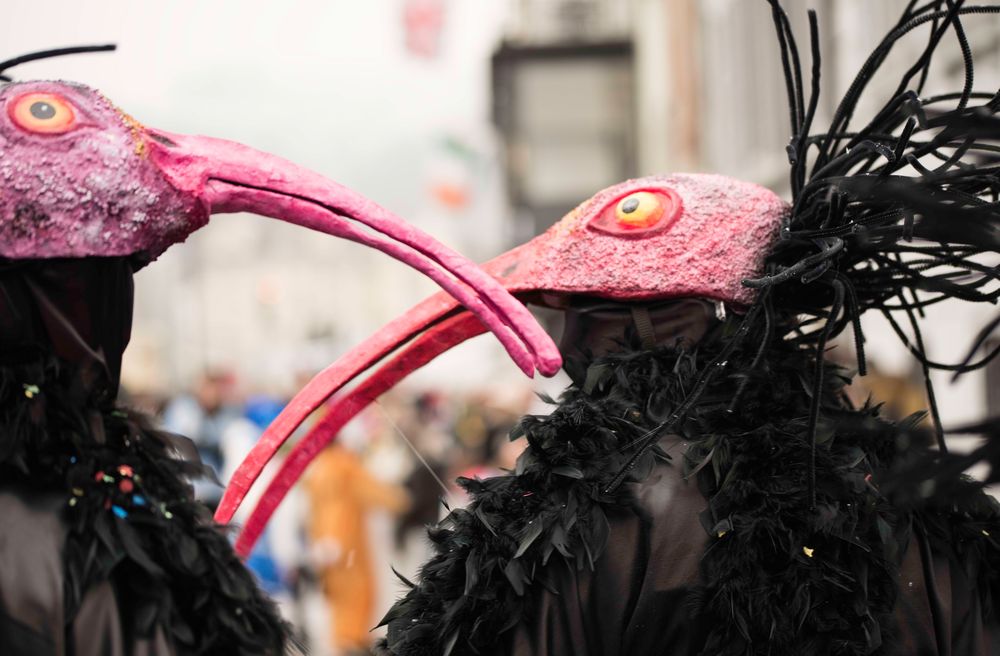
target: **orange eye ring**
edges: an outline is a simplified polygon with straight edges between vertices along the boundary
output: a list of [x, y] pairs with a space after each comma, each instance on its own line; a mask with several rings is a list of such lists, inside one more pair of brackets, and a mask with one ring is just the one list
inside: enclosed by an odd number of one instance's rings
[[8, 114], [16, 125], [27, 132], [42, 134], [62, 134], [74, 129], [77, 123], [76, 113], [72, 105], [61, 96], [49, 93], [28, 93], [13, 100], [8, 106]]

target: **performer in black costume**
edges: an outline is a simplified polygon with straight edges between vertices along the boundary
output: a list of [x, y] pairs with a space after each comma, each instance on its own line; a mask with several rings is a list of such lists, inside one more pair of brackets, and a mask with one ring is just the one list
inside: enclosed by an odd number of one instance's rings
[[225, 535], [214, 526], [207, 509], [192, 499], [187, 480], [202, 475], [194, 449], [181, 438], [153, 430], [143, 418], [115, 406], [121, 357], [131, 324], [133, 260], [127, 257], [4, 263], [0, 267], [0, 341], [2, 348], [0, 421], [4, 436], [0, 459], [0, 512], [4, 518], [0, 551], [0, 642], [4, 655], [159, 655], [194, 653], [281, 654], [287, 633], [275, 609], [233, 553]]
[[[474, 500], [429, 530], [436, 552], [383, 621], [389, 632], [379, 652], [398, 656], [476, 654], [556, 655], [677, 654], [984, 654], [1000, 652], [997, 611], [1000, 522], [997, 503], [957, 469], [937, 469], [947, 449], [928, 377], [929, 430], [915, 417], [895, 424], [880, 416], [877, 400], [855, 408], [843, 391], [853, 374], [823, 359], [831, 336], [853, 331], [860, 375], [866, 368], [859, 315], [873, 309], [888, 317], [925, 370], [971, 371], [996, 354], [954, 365], [934, 362], [923, 351], [920, 309], [945, 300], [996, 303], [999, 277], [994, 258], [1000, 247], [997, 159], [999, 95], [972, 92], [972, 59], [962, 22], [974, 15], [1000, 13], [1000, 7], [934, 0], [909, 3], [897, 24], [868, 58], [825, 131], [813, 132], [820, 65], [816, 16], [810, 13], [812, 78], [806, 86], [789, 22], [777, 2], [771, 2], [790, 99], [792, 204], [781, 207], [762, 189], [716, 176], [679, 175], [633, 181], [602, 191], [545, 234], [484, 266], [524, 301], [562, 308], [568, 321], [562, 349], [573, 382], [550, 415], [525, 418], [513, 435], [529, 445], [509, 476], [462, 482]], [[408, 346], [332, 407], [326, 419], [285, 462], [288, 468], [379, 393], [432, 357], [482, 330], [437, 297], [413, 311], [425, 323], [390, 327]], [[866, 86], [895, 43], [922, 27], [930, 33], [926, 46], [872, 119], [859, 127], [853, 115]], [[966, 64], [966, 86], [956, 93], [933, 97], [920, 95], [936, 48], [956, 40]], [[294, 478], [290, 468], [275, 480]]]
[[[254, 211], [375, 246], [429, 274], [477, 308], [487, 322], [510, 325], [531, 316], [478, 268], [354, 193], [288, 162], [230, 142], [171, 134], [144, 127], [92, 89], [65, 82], [11, 82], [2, 72], [24, 61], [96, 48], [75, 48], [33, 54], [0, 64], [0, 240], [0, 528], [0, 652], [5, 656], [87, 656], [282, 655], [293, 648], [286, 627], [205, 507], [192, 499], [189, 481], [203, 472], [189, 441], [153, 429], [144, 418], [116, 405], [121, 359], [131, 329], [133, 273], [205, 223], [212, 212]], [[527, 338], [521, 345], [505, 327], [503, 337], [529, 368], [549, 341]]]

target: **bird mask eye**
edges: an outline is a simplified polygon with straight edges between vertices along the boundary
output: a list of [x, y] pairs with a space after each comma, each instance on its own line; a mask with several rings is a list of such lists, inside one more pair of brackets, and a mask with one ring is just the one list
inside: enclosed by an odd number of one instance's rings
[[63, 134], [75, 128], [77, 124], [77, 114], [72, 104], [60, 95], [49, 93], [27, 93], [12, 100], [8, 106], [8, 113], [13, 122], [21, 129], [31, 133], [42, 134]]
[[635, 191], [619, 199], [606, 207], [590, 222], [589, 227], [597, 231], [617, 236], [630, 237], [646, 236], [664, 229], [678, 217], [681, 211], [681, 202], [679, 197], [671, 191], [666, 189]]

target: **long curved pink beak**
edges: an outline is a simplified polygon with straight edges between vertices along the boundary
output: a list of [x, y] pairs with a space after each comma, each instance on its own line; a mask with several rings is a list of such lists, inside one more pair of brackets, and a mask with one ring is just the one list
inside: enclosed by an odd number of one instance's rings
[[[236, 552], [242, 556], [249, 554], [276, 508], [315, 457], [335, 438], [342, 427], [372, 402], [411, 373], [457, 345], [486, 331], [485, 326], [477, 317], [467, 312], [456, 313], [458, 305], [444, 293], [438, 293], [418, 305], [349, 352], [320, 376], [326, 376], [326, 385], [339, 390], [375, 365], [387, 355], [396, 351], [384, 364], [347, 393], [333, 400], [322, 419], [294, 446], [269, 484], [243, 526], [235, 544]], [[529, 242], [486, 263], [482, 268], [497, 277], [512, 294], [537, 292], [530, 278], [517, 273], [517, 262], [533, 245]], [[227, 507], [227, 522], [236, 509]], [[215, 519], [222, 521], [218, 512]]]
[[[371, 246], [419, 270], [439, 284], [452, 298], [473, 313], [501, 342], [514, 361], [529, 377], [537, 370], [544, 375], [553, 375], [562, 364], [557, 348], [523, 305], [512, 298], [496, 281], [474, 264], [368, 199], [316, 173], [275, 156], [232, 142], [206, 137], [180, 135], [149, 129], [146, 144], [150, 159], [172, 186], [198, 199], [209, 213], [248, 212], [264, 215]], [[226, 523], [268, 461], [297, 427], [341, 386], [332, 367], [316, 376], [291, 402], [268, 429], [234, 475], [215, 517]], [[373, 346], [376, 359], [390, 352]]]

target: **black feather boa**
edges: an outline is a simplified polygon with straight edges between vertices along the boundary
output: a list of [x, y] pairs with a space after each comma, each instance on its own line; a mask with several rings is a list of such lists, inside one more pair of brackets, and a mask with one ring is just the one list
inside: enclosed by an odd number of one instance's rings
[[63, 518], [69, 528], [64, 550], [66, 621], [73, 619], [85, 592], [96, 582], [111, 580], [121, 608], [129, 610], [122, 620], [127, 636], [149, 637], [157, 625], [163, 625], [178, 654], [244, 655], [277, 656], [284, 653], [287, 630], [275, 608], [234, 553], [226, 536], [213, 522], [207, 508], [193, 500], [188, 480], [203, 473], [192, 446], [183, 438], [154, 430], [142, 416], [116, 408], [102, 400], [78, 369], [51, 358], [0, 368], [0, 480], [37, 490], [39, 494], [62, 494], [67, 498]]
[[[814, 358], [812, 350], [775, 337], [756, 368], [738, 366], [753, 357], [765, 336], [753, 334], [731, 356], [737, 365], [715, 379], [675, 431], [691, 444], [680, 465], [696, 478], [707, 503], [702, 522], [713, 539], [702, 560], [701, 585], [689, 601], [711, 628], [703, 655], [772, 653], [847, 654], [894, 653], [892, 610], [898, 593], [898, 566], [918, 521], [935, 551], [959, 555], [968, 571], [976, 571], [984, 601], [995, 596], [1000, 552], [990, 532], [1000, 528], [996, 503], [974, 489], [961, 505], [940, 504], [897, 486], [892, 499], [879, 491], [880, 480], [924, 451], [925, 437], [912, 420], [895, 426], [879, 417], [877, 407], [850, 408], [841, 391], [849, 376], [836, 366], [826, 363], [816, 458], [816, 507], [811, 507], [808, 486], [810, 451], [809, 420]], [[500, 635], [518, 624], [533, 586], [546, 586], [546, 562], [560, 557], [579, 567], [592, 567], [609, 541], [608, 511], [616, 507], [636, 507], [626, 485], [608, 494], [608, 484], [646, 435], [687, 398], [698, 375], [734, 335], [738, 318], [716, 328], [695, 350], [636, 350], [634, 346], [586, 365], [569, 364], [575, 381], [549, 416], [526, 416], [511, 437], [526, 436], [529, 446], [511, 475], [483, 480], [460, 480], [474, 499], [467, 509], [456, 509], [429, 533], [437, 554], [422, 568], [420, 580], [384, 617], [390, 633], [379, 649], [399, 656], [488, 652]], [[646, 451], [629, 474], [632, 480], [643, 479], [665, 453], [655, 447]], [[728, 409], [738, 387], [744, 392], [734, 411]]]

